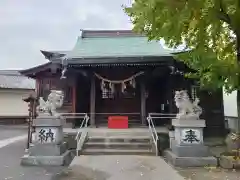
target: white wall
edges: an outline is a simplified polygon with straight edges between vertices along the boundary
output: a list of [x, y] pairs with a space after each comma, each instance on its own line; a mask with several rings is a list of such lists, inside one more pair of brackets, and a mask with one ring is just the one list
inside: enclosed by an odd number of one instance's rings
[[19, 90], [13, 89], [15, 90], [5, 89], [0, 89], [0, 117], [13, 117], [17, 116], [18, 117], [23, 116], [27, 116], [28, 114], [28, 104], [22, 100], [24, 98], [28, 96], [30, 92], [30, 90]]
[[224, 93], [223, 92], [224, 108], [224, 115], [226, 116], [230, 116], [237, 117], [237, 93], [238, 92], [234, 91], [230, 94], [228, 94], [223, 91]]

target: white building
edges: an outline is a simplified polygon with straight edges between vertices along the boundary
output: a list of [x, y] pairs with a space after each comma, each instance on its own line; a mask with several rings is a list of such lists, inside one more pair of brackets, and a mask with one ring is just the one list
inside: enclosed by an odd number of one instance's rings
[[238, 121], [237, 104], [237, 91], [233, 91], [232, 93], [228, 94], [224, 92], [223, 93], [224, 109], [224, 114], [226, 122], [226, 125], [231, 129], [236, 130], [236, 129], [238, 126]]
[[237, 117], [237, 91], [233, 91], [232, 93], [228, 94], [224, 92], [223, 94], [224, 104], [224, 115], [226, 116], [233, 117]]
[[28, 104], [22, 100], [26, 97], [32, 92], [35, 91], [35, 80], [29, 78], [21, 75], [18, 71], [14, 70], [0, 70], [0, 123], [3, 124], [13, 124], [11, 123], [17, 124], [24, 123], [28, 115]]

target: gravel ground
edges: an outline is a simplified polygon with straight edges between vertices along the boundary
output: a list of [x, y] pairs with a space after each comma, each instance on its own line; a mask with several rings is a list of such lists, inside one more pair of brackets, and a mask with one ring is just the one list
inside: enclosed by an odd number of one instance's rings
[[176, 168], [176, 169], [179, 173], [181, 175], [184, 177], [188, 180], [240, 180], [240, 171], [233, 170], [229, 170], [218, 168], [187, 168], [182, 169], [180, 168]]
[[[185, 179], [190, 180], [240, 180], [240, 170], [230, 170], [214, 167], [207, 167], [203, 168], [175, 168]], [[224, 146], [212, 146], [214, 147], [210, 147], [211, 152], [215, 155], [213, 156], [219, 157], [222, 152], [226, 151], [226, 147]]]

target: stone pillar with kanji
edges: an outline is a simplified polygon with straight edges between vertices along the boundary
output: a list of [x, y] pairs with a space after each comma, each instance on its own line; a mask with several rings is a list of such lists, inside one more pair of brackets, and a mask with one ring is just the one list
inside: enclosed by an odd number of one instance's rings
[[195, 101], [191, 101], [188, 96], [186, 90], [180, 91], [175, 91], [175, 99], [176, 105], [180, 112], [176, 116], [176, 118], [172, 120], [172, 124], [175, 130], [174, 134], [174, 138], [171, 143], [171, 150], [167, 150], [165, 153], [167, 160], [176, 166], [183, 167], [193, 167], [210, 165], [215, 166], [217, 165], [217, 159], [211, 155], [208, 147], [204, 145], [203, 133], [203, 129], [206, 125], [205, 120], [199, 118], [202, 112], [200, 105], [198, 107], [199, 99], [195, 99]]
[[57, 109], [61, 107], [63, 102], [63, 95], [62, 91], [52, 90], [48, 97], [47, 101], [45, 101], [40, 97], [39, 101], [39, 105], [37, 108], [37, 114], [38, 114], [37, 118], [33, 120], [33, 125], [35, 132], [32, 137], [32, 143], [29, 149], [28, 154], [25, 154], [22, 158], [21, 164], [24, 165], [42, 166], [44, 165], [57, 166], [61, 166], [67, 164], [71, 161], [73, 155], [71, 153], [67, 148], [67, 143], [63, 139], [64, 134], [63, 133], [63, 126], [65, 123], [65, 119], [61, 115], [57, 113]]

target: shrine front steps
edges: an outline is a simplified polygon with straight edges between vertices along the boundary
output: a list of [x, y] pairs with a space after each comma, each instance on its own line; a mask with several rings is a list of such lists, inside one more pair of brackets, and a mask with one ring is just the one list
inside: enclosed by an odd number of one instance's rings
[[86, 155], [151, 155], [155, 155], [152, 148], [153, 147], [151, 139], [151, 136], [147, 136], [137, 135], [133, 136], [132, 134], [130, 135], [122, 135], [116, 136], [118, 135], [110, 136], [101, 136], [103, 137], [97, 136], [90, 136], [83, 146], [83, 151], [79, 153], [81, 154]]
[[139, 150], [125, 149], [85, 149], [82, 153], [82, 155], [139, 155], [150, 156], [154, 156], [155, 154], [149, 150], [141, 150], [143, 149]]
[[[129, 127], [139, 127], [141, 124], [141, 118], [140, 114], [127, 114], [128, 118], [128, 123]], [[96, 114], [96, 118], [97, 126], [106, 126], [107, 128], [108, 122], [109, 114]], [[123, 116], [125, 115], [123, 114], [122, 114]]]
[[[130, 119], [128, 122], [128, 126], [131, 127], [140, 127], [141, 125], [141, 121], [138, 119]], [[107, 127], [108, 125], [108, 120], [106, 119], [97, 119], [97, 126], [101, 127], [105, 127], [103, 126]], [[146, 127], [146, 125], [143, 126]]]

